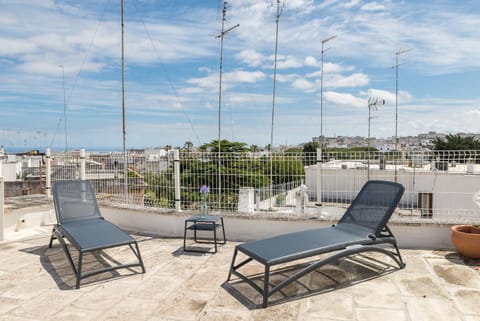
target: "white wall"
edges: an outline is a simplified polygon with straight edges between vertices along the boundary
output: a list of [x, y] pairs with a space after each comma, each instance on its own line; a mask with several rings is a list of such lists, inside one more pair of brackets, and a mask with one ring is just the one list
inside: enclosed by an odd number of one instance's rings
[[[260, 218], [253, 216], [241, 216], [233, 214], [224, 216], [225, 228], [227, 241], [244, 241], [260, 239], [286, 233], [303, 230], [329, 226], [331, 222], [326, 221], [302, 219], [293, 221], [271, 218]], [[108, 219], [123, 228], [129, 230], [166, 237], [183, 237], [185, 219], [192, 215], [185, 213], [175, 213], [161, 214], [142, 211], [111, 208], [102, 208], [102, 214]], [[389, 225], [397, 239], [400, 248], [431, 249], [453, 249], [449, 225], [431, 224], [407, 224], [400, 223]], [[183, 244], [179, 239], [179, 246]]]

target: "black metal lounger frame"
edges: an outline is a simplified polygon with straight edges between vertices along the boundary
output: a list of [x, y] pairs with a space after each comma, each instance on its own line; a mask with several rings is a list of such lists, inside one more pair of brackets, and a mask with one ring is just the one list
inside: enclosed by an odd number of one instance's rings
[[[54, 239], [58, 239], [73, 270], [76, 276], [76, 289], [80, 289], [80, 281], [85, 278], [102, 273], [118, 269], [135, 267], [137, 266], [141, 267], [142, 273], [146, 272], [137, 242], [133, 237], [122, 231], [115, 225], [107, 221], [101, 216], [96, 199], [94, 191], [89, 181], [69, 181], [59, 181], [53, 186], [55, 211], [57, 218], [57, 223], [53, 228], [51, 237], [49, 243], [49, 248], [51, 248]], [[87, 205], [92, 213], [82, 213], [82, 218], [75, 220], [70, 219], [69, 221], [75, 221], [79, 223], [89, 220], [94, 224], [99, 223], [105, 225], [107, 231], [112, 230], [117, 233], [121, 234], [121, 238], [116, 242], [110, 242], [87, 248], [83, 248], [71, 233], [69, 233], [69, 228], [63, 228], [69, 224], [63, 223], [64, 219], [61, 207], [62, 200], [60, 195], [64, 189], [76, 190], [80, 185], [84, 198], [87, 194], [88, 204]], [[138, 260], [138, 263], [119, 264], [82, 273], [83, 256], [87, 253], [127, 245], [128, 245]], [[67, 244], [63, 238], [68, 238], [70, 244], [78, 251], [78, 262], [76, 267]]]
[[[317, 249], [310, 249], [302, 253], [291, 254], [283, 258], [281, 257], [267, 259], [244, 246], [246, 243], [238, 245], [235, 248], [227, 280], [229, 282], [233, 274], [247, 283], [262, 295], [263, 299], [262, 306], [267, 307], [269, 297], [291, 283], [322, 266], [344, 257], [365, 252], [380, 252], [392, 258], [402, 270], [405, 266], [397, 245], [397, 242], [392, 232], [386, 224], [388, 220], [397, 206], [404, 192], [404, 187], [397, 183], [382, 181], [368, 181], [359, 193], [337, 225], [330, 227], [288, 234], [272, 238], [272, 240], [277, 240], [282, 237], [290, 237], [297, 234], [301, 237], [302, 233], [314, 233], [318, 231], [319, 235], [323, 231], [332, 230], [343, 224], [349, 224], [347, 230], [351, 229], [353, 220], [348, 216], [353, 208], [357, 205], [357, 200], [368, 193], [368, 188], [376, 184], [395, 188], [396, 192], [384, 214], [381, 221], [378, 230], [373, 233], [368, 233], [364, 237], [360, 237], [356, 240], [331, 245]], [[317, 256], [321, 254], [329, 253], [335, 251], [336, 252], [326, 257], [310, 262], [307, 266], [278, 284], [270, 288], [269, 280], [272, 267], [279, 264], [293, 262], [297, 260]], [[250, 278], [238, 271], [239, 268], [254, 260], [264, 265], [263, 284], [263, 288], [256, 284]], [[238, 252], [241, 252], [249, 257], [236, 264], [235, 263]], [[378, 245], [389, 244], [393, 247], [392, 251]]]

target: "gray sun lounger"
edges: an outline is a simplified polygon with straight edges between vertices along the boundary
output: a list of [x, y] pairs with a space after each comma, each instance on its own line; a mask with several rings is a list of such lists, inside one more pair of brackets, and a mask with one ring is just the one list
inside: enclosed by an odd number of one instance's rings
[[[230, 281], [232, 274], [240, 278], [263, 295], [263, 307], [266, 307], [270, 296], [301, 277], [328, 263], [353, 254], [365, 252], [381, 252], [392, 258], [403, 269], [405, 265], [399, 251], [396, 240], [387, 224], [403, 194], [404, 188], [401, 184], [385, 181], [369, 181], [363, 187], [338, 223], [330, 227], [308, 230], [286, 234], [270, 238], [239, 244], [235, 248], [226, 285]], [[301, 259], [313, 257], [324, 253], [331, 253], [309, 263], [306, 267], [272, 287], [269, 283], [272, 266], [291, 262]], [[254, 260], [264, 265], [263, 288], [254, 282], [253, 278], [243, 274], [239, 270], [242, 266]], [[247, 258], [236, 264], [237, 252], [243, 253]], [[392, 250], [386, 248], [383, 244], [393, 246]]]
[[[52, 243], [55, 238], [59, 240], [70, 264], [76, 276], [76, 288], [80, 288], [80, 280], [101, 273], [118, 269], [140, 266], [143, 274], [145, 269], [141, 256], [138, 245], [135, 239], [113, 224], [104, 219], [101, 215], [93, 188], [89, 181], [79, 180], [75, 181], [61, 181], [54, 184], [53, 188], [55, 212], [56, 212], [57, 222], [53, 229], [49, 244], [52, 248]], [[138, 261], [137, 263], [123, 264], [119, 264], [86, 272], [82, 272], [82, 263], [84, 254], [95, 251], [121, 246], [128, 246], [131, 248]], [[64, 238], [78, 251], [78, 262], [76, 267]]]

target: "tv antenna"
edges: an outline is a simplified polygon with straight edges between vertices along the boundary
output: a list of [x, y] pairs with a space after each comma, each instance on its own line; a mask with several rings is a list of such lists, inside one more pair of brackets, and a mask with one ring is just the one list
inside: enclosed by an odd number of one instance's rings
[[221, 203], [221, 177], [220, 173], [221, 163], [221, 113], [222, 91], [222, 84], [223, 62], [223, 48], [224, 38], [227, 33], [239, 27], [239, 23], [225, 30], [225, 24], [228, 4], [227, 1], [224, 1], [222, 13], [222, 26], [221, 33], [215, 37], [220, 40], [221, 44], [220, 45], [220, 54], [219, 77], [219, 87], [218, 110], [218, 206], [220, 209]]
[[372, 111], [377, 111], [379, 105], [385, 105], [385, 99], [382, 99], [370, 97], [368, 100], [368, 152], [367, 169], [368, 167], [367, 174], [367, 179], [369, 182], [370, 178], [370, 161], [371, 157], [370, 150], [371, 144], [370, 127], [371, 119], [376, 117], [370, 115]]

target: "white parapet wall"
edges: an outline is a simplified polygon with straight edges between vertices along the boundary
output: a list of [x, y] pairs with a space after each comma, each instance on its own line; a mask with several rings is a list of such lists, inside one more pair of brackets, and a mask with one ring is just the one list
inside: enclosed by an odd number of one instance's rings
[[[234, 241], [244, 241], [260, 239], [291, 232], [330, 226], [333, 222], [328, 220], [301, 218], [293, 218], [277, 217], [271, 214], [258, 214], [242, 215], [235, 212], [224, 215], [225, 228], [227, 240]], [[189, 217], [194, 213], [160, 213], [144, 210], [102, 207], [102, 214], [108, 219], [126, 230], [165, 237], [172, 237], [179, 238], [183, 237], [185, 219]], [[426, 223], [410, 222], [393, 222], [389, 225], [396, 237], [401, 248], [424, 249], [452, 249], [450, 225], [424, 221]]]
[[[1, 174], [1, 169], [0, 171], [0, 241], [3, 241], [4, 239], [4, 184], [3, 177]], [[1, 160], [0, 162], [0, 168], [1, 166]]]

